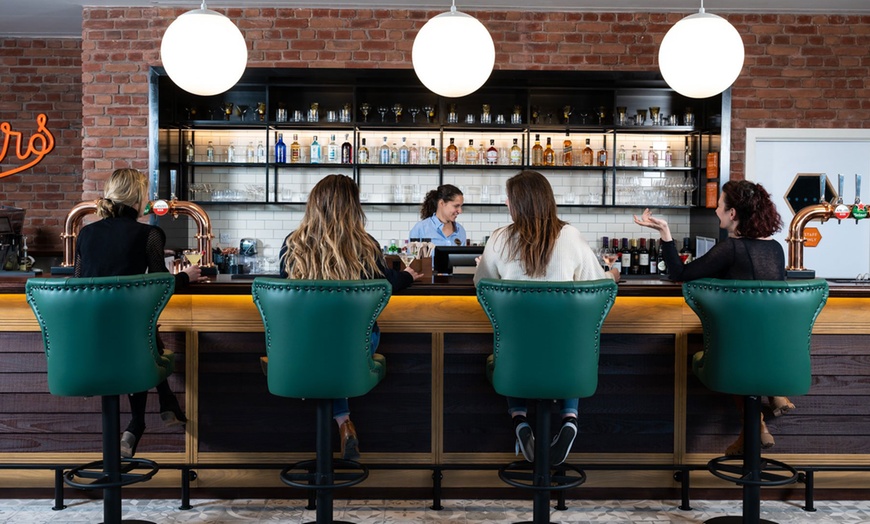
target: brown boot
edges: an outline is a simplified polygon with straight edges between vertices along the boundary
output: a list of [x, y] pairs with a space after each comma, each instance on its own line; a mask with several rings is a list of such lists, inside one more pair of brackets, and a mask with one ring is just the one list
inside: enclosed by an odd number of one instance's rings
[[[762, 414], [761, 418], [760, 433], [761, 449], [767, 449], [772, 447], [776, 444], [774, 438], [768, 430]], [[730, 456], [743, 454], [744, 438], [744, 432], [742, 429], [738, 437], [726, 450], [725, 454]]]
[[795, 409], [795, 405], [786, 397], [782, 396], [775, 396], [773, 397], [768, 397], [770, 407], [774, 417], [778, 417], [786, 414], [790, 411]]
[[352, 422], [349, 418], [339, 426], [341, 446], [341, 455], [344, 460], [358, 460], [360, 456], [358, 444], [358, 439], [356, 431]]

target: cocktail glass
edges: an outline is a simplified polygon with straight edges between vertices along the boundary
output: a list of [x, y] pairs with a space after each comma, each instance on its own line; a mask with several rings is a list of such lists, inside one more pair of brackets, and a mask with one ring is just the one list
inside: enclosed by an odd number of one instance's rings
[[360, 105], [360, 109], [361, 113], [363, 116], [364, 122], [367, 122], [367, 117], [371, 110], [372, 109], [370, 104], [366, 102], [365, 102]]
[[224, 118], [226, 120], [230, 120], [230, 118], [233, 113], [234, 104], [231, 102], [224, 102], [223, 104]]
[[426, 118], [426, 123], [431, 123], [434, 116], [434, 107], [430, 105], [427, 105], [422, 107], [422, 111], [423, 111]]
[[237, 108], [237, 113], [240, 117], [240, 120], [243, 121], [246, 119], [246, 115], [250, 108], [250, 106], [246, 105], [238, 105]]
[[420, 108], [415, 106], [411, 106], [413, 107], [408, 108], [408, 112], [411, 114], [412, 118], [412, 123], [416, 123], [416, 115], [420, 112]]
[[384, 123], [386, 114], [389, 110], [390, 109], [386, 106], [378, 106], [377, 110], [381, 117], [381, 122]]
[[392, 106], [391, 111], [395, 116], [395, 123], [399, 123], [402, 115], [403, 107], [402, 105], [397, 103]]

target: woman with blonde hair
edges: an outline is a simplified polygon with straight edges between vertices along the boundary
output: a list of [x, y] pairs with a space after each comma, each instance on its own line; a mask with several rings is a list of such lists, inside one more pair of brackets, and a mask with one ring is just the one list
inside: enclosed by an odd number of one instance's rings
[[[378, 242], [365, 231], [366, 218], [359, 199], [359, 188], [352, 179], [344, 175], [330, 174], [316, 184], [310, 193], [304, 215], [297, 229], [287, 236], [280, 251], [281, 277], [293, 279], [336, 280], [387, 279], [395, 291], [407, 288], [419, 275], [407, 266], [404, 271], [396, 271], [388, 268]], [[359, 458], [359, 445], [355, 428], [349, 417], [350, 413], [347, 399], [335, 399], [333, 406], [333, 417], [339, 427], [342, 459], [355, 460]], [[371, 354], [375, 352], [379, 341], [380, 331], [376, 323], [372, 333]]]
[[[619, 281], [619, 274], [617, 270], [604, 271], [596, 255], [577, 229], [558, 217], [556, 202], [550, 183], [543, 175], [534, 171], [523, 171], [507, 180], [506, 186], [507, 204], [513, 223], [493, 231], [481, 257], [474, 279], [476, 284], [483, 278], [546, 281], [580, 281], [610, 278]], [[561, 399], [562, 426], [551, 444], [551, 458], [554, 465], [561, 464], [567, 457], [577, 433], [578, 398]], [[534, 460], [534, 436], [527, 420], [527, 400], [508, 397], [508, 404], [517, 440], [517, 448], [530, 463]]]
[[[137, 221], [144, 214], [148, 200], [148, 178], [136, 169], [125, 168], [114, 171], [104, 185], [103, 196], [97, 203], [97, 213], [102, 219], [82, 228], [77, 237], [74, 270], [74, 277], [92, 277], [121, 276], [168, 271], [164, 260], [165, 234], [160, 228]], [[133, 456], [145, 430], [145, 418], [147, 391], [129, 395], [132, 419], [121, 437], [121, 454], [124, 458]], [[161, 418], [167, 425], [185, 425], [187, 419], [165, 379], [157, 387]], [[199, 280], [201, 273], [199, 265], [191, 265], [176, 275], [176, 288], [186, 286], [189, 282]], [[159, 351], [163, 353], [163, 345], [158, 336]]]

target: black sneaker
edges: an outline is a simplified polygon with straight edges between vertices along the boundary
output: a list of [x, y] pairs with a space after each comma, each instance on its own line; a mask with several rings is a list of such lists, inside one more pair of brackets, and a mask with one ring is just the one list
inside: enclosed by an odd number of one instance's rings
[[534, 462], [534, 455], [535, 439], [531, 428], [527, 422], [522, 422], [516, 426], [515, 431], [517, 439], [516, 444], [516, 454], [522, 453], [526, 461], [530, 462]]
[[577, 434], [577, 429], [576, 420], [572, 418], [568, 418], [564, 422], [558, 433], [554, 438], [551, 444], [550, 454], [551, 464], [554, 466], [562, 464], [567, 458]]

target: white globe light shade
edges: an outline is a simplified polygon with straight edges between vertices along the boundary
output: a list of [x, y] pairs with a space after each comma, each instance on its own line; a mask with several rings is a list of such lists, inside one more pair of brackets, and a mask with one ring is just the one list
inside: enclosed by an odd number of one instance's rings
[[412, 49], [412, 63], [417, 76], [426, 87], [437, 94], [446, 97], [461, 97], [469, 94], [480, 88], [490, 76], [495, 62], [495, 47], [491, 36], [483, 24], [468, 14], [452, 10], [436, 16], [429, 20], [419, 31], [414, 41]]
[[717, 15], [701, 12], [686, 17], [675, 24], [666, 34], [659, 49], [659, 65], [663, 78], [672, 89], [687, 97], [694, 98], [707, 98], [723, 92], [734, 82], [741, 72], [744, 61], [744, 48], [742, 40], [736, 29], [725, 19]]
[[231, 20], [218, 12], [203, 8], [184, 13], [171, 23], [164, 34], [161, 45], [161, 59], [164, 67], [171, 80], [181, 88], [196, 95], [207, 96], [223, 93], [235, 85], [244, 73], [247, 63], [248, 53], [246, 44], [241, 32]]

